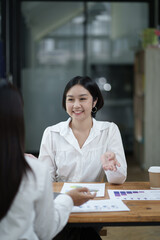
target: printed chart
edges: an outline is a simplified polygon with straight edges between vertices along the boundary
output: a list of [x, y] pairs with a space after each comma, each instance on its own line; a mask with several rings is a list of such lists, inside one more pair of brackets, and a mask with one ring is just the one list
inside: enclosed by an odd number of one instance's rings
[[114, 199], [127, 200], [160, 200], [160, 190], [108, 190], [108, 192], [110, 199]]
[[72, 210], [72, 212], [103, 212], [120, 211], [130, 211], [130, 209], [120, 200], [113, 200], [108, 199], [104, 200], [89, 200], [89, 201], [85, 203], [80, 206], [74, 206]]
[[101, 183], [103, 184], [99, 183], [92, 184], [86, 183], [64, 183], [62, 189], [61, 188], [61, 193], [65, 193], [73, 189], [78, 188], [87, 187], [91, 193], [97, 192], [96, 193], [96, 197], [104, 197], [105, 193], [105, 183]]

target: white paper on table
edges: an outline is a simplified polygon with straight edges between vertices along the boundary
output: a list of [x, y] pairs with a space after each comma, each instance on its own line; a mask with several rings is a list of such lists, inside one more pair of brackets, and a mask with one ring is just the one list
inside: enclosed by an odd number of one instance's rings
[[130, 209], [120, 200], [113, 200], [108, 199], [104, 200], [89, 200], [89, 201], [85, 203], [80, 206], [74, 206], [72, 210], [72, 212], [101, 212], [124, 211], [130, 211]]
[[160, 190], [108, 190], [108, 192], [110, 199], [114, 199], [127, 200], [160, 200]]
[[105, 183], [96, 183], [92, 184], [88, 183], [64, 183], [62, 189], [61, 188], [61, 193], [67, 193], [67, 192], [76, 188], [87, 187], [91, 193], [97, 192], [96, 193], [96, 197], [104, 197], [105, 193]]

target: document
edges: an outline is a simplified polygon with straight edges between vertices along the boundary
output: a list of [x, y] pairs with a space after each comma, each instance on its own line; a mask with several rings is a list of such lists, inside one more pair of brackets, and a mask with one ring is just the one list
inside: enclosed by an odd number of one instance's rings
[[108, 190], [108, 192], [110, 199], [127, 200], [160, 200], [160, 190]]
[[108, 199], [104, 200], [89, 200], [89, 201], [85, 203], [80, 206], [74, 206], [72, 210], [72, 212], [103, 212], [120, 211], [130, 211], [130, 209], [120, 200], [113, 200]]
[[62, 189], [61, 188], [61, 193], [65, 193], [76, 188], [78, 188], [87, 187], [91, 193], [97, 192], [96, 193], [96, 197], [104, 197], [105, 193], [105, 183], [97, 183], [93, 184], [87, 183], [64, 183]]

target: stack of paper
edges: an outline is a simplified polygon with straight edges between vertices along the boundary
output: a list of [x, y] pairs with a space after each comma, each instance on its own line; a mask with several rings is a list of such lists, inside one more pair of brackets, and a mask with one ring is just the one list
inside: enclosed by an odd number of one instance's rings
[[[72, 212], [101, 212], [120, 211], [129, 211], [129, 208], [120, 200], [116, 200], [106, 199], [104, 200], [91, 200], [87, 202], [80, 206], [74, 206], [72, 210]], [[66, 193], [71, 190], [77, 188], [87, 187], [91, 193], [94, 192], [92, 193], [96, 192], [96, 197], [104, 197], [105, 195], [105, 183], [97, 183], [93, 184], [87, 183], [64, 183], [63, 187], [62, 188], [61, 193]]]

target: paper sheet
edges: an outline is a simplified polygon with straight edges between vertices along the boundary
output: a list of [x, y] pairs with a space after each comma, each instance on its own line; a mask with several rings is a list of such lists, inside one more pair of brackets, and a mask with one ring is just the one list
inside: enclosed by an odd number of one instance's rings
[[160, 200], [160, 190], [108, 190], [108, 192], [110, 199], [114, 199], [127, 200]]
[[74, 206], [72, 210], [72, 212], [103, 212], [120, 211], [130, 211], [130, 209], [120, 200], [113, 200], [107, 199], [105, 200], [90, 200], [82, 205], [80, 206]]
[[87, 183], [64, 183], [62, 189], [61, 188], [61, 193], [65, 193], [76, 188], [87, 187], [90, 191], [92, 193], [96, 192], [96, 197], [104, 197], [105, 193], [105, 183], [97, 183], [93, 184]]

